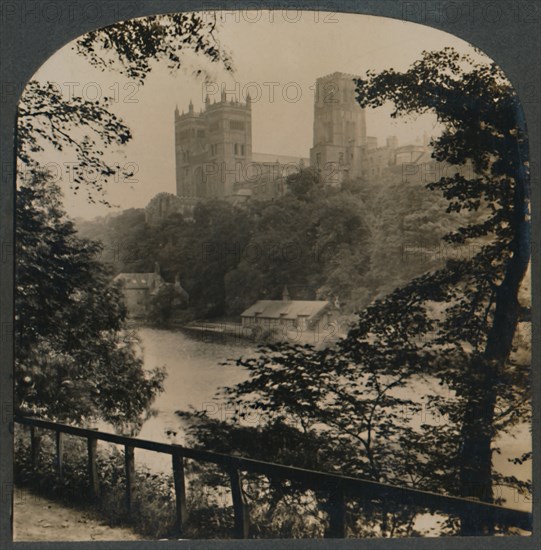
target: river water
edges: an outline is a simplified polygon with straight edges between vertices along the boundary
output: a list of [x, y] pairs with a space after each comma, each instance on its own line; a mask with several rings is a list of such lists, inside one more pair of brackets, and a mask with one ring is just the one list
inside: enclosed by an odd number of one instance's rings
[[[222, 365], [225, 359], [255, 354], [254, 344], [247, 340], [191, 332], [140, 328], [137, 334], [144, 356], [145, 367], [149, 369], [158, 366], [165, 366], [168, 375], [165, 381], [165, 391], [159, 395], [153, 406], [156, 412], [155, 416], [146, 421], [138, 437], [156, 441], [184, 444], [183, 422], [175, 412], [179, 410], [206, 410], [215, 418], [225, 418], [227, 411], [220, 401], [213, 401], [216, 392], [221, 386], [234, 385], [248, 378], [248, 374], [245, 368], [234, 365]], [[506, 475], [513, 475], [520, 479], [531, 478], [531, 462], [520, 466], [511, 464], [507, 459], [517, 456], [531, 448], [531, 438], [526, 425], [516, 427], [513, 436], [506, 436], [497, 442], [502, 452], [494, 457], [495, 468]], [[171, 471], [171, 458], [167, 455], [138, 450], [136, 460], [156, 471]], [[531, 510], [531, 502], [503, 487], [495, 487], [495, 494], [506, 498], [506, 506], [526, 510]]]
[[[254, 346], [247, 340], [208, 335], [192, 332], [139, 328], [137, 335], [144, 357], [145, 368], [149, 369], [160, 366], [165, 366], [167, 373], [163, 392], [158, 396], [152, 407], [157, 413], [145, 422], [138, 437], [156, 441], [184, 444], [183, 421], [175, 412], [179, 410], [206, 410], [215, 415], [225, 414], [225, 408], [216, 404], [212, 399], [220, 387], [237, 384], [247, 378], [247, 371], [243, 367], [221, 364], [228, 358], [236, 358], [253, 354]], [[153, 468], [168, 471], [171, 466], [170, 456], [138, 450], [138, 460]]]

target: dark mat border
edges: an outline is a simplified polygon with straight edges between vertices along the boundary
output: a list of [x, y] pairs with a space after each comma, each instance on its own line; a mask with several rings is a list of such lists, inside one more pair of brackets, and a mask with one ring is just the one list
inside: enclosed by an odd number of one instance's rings
[[541, 16], [541, 1], [535, 0], [334, 0], [283, 2], [264, 0], [209, 1], [161, 0], [0, 0], [0, 166], [1, 176], [0, 199], [0, 405], [1, 409], [0, 434], [0, 547], [6, 549], [113, 549], [124, 550], [155, 548], [220, 549], [254, 548], [258, 550], [290, 548], [301, 549], [330, 547], [340, 549], [367, 548], [372, 549], [397, 548], [408, 550], [431, 548], [449, 549], [468, 548], [474, 543], [477, 549], [531, 549], [541, 547], [540, 495], [541, 407], [540, 338], [533, 338], [534, 429], [534, 535], [529, 537], [459, 538], [348, 540], [175, 541], [149, 542], [13, 543], [11, 537], [12, 456], [13, 266], [14, 155], [13, 138], [16, 105], [22, 88], [39, 66], [60, 47], [87, 31], [122, 20], [149, 14], [207, 9], [227, 10], [260, 8], [313, 10], [354, 13], [383, 16], [430, 26], [453, 34], [475, 45], [498, 62], [518, 90], [525, 111], [529, 132], [533, 173], [532, 184], [533, 243], [532, 258], [533, 300], [533, 335], [540, 335], [540, 188]]

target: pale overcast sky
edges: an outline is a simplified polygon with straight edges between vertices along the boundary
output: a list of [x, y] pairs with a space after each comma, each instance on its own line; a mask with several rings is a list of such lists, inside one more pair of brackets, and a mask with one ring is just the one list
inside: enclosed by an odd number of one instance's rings
[[[281, 11], [244, 12], [237, 18], [232, 12], [224, 15], [217, 35], [222, 46], [232, 53], [235, 75], [194, 56], [189, 57], [191, 62], [210, 69], [212, 83], [205, 84], [191, 76], [191, 66], [172, 75], [159, 64], [138, 90], [133, 82], [113, 72], [102, 72], [95, 69], [68, 44], [49, 59], [36, 74], [34, 78], [56, 82], [67, 95], [70, 89], [91, 99], [98, 93], [118, 98], [112, 110], [131, 128], [134, 138], [120, 151], [113, 153], [120, 164], [131, 162], [137, 164], [136, 182], [110, 183], [107, 198], [123, 208], [144, 207], [157, 192], [175, 192], [174, 138], [173, 116], [175, 105], [186, 111], [191, 98], [197, 111], [201, 108], [206, 90], [219, 99], [219, 87], [224, 83], [229, 91], [240, 90], [242, 100], [248, 91], [254, 99], [252, 130], [254, 152], [307, 156], [312, 143], [314, 85], [316, 78], [337, 71], [362, 75], [368, 69], [381, 70], [386, 68], [405, 69], [421, 55], [422, 50], [436, 50], [450, 45], [463, 52], [474, 53], [470, 45], [454, 36], [425, 26], [379, 17], [336, 13], [326, 22], [326, 13], [300, 12], [300, 20], [290, 23]], [[367, 132], [383, 145], [388, 135], [397, 135], [400, 144], [413, 143], [424, 131], [435, 134], [433, 117], [395, 121], [389, 119], [390, 107], [367, 111]], [[112, 211], [101, 206], [86, 204], [86, 194], [73, 195], [66, 187], [65, 205], [70, 215], [90, 218]], [[71, 158], [53, 156], [47, 158], [59, 163]], [[294, 19], [296, 13], [290, 12], [287, 17]]]

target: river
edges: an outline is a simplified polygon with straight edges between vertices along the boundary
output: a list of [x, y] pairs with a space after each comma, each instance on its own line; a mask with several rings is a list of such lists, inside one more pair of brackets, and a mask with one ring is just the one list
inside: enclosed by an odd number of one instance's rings
[[[180, 331], [162, 330], [144, 327], [138, 330], [138, 337], [144, 356], [145, 367], [149, 369], [158, 366], [165, 366], [167, 370], [164, 392], [159, 395], [153, 406], [157, 414], [145, 422], [138, 437], [158, 441], [184, 444], [183, 422], [174, 411], [181, 410], [208, 410], [214, 417], [224, 418], [226, 411], [219, 402], [213, 402], [214, 395], [220, 387], [240, 383], [249, 376], [245, 368], [234, 365], [222, 365], [225, 359], [255, 354], [254, 344], [243, 339]], [[497, 442], [502, 452], [494, 456], [495, 467], [504, 474], [522, 479], [531, 478], [531, 463], [513, 465], [507, 459], [517, 456], [531, 448], [531, 438], [526, 425], [518, 425], [513, 436], [506, 436]], [[159, 471], [171, 471], [171, 460], [168, 455], [137, 450], [137, 461]], [[530, 511], [531, 503], [504, 487], [495, 487], [496, 495], [506, 498], [506, 506]], [[431, 391], [437, 384], [430, 384], [425, 389]], [[168, 431], [176, 435], [167, 435]]]
[[[168, 372], [164, 385], [164, 391], [157, 398], [152, 407], [156, 414], [145, 422], [138, 437], [157, 441], [184, 444], [183, 422], [175, 411], [194, 409], [215, 411], [217, 415], [223, 413], [212, 400], [217, 390], [223, 386], [237, 384], [247, 378], [247, 370], [240, 366], [220, 364], [227, 358], [235, 358], [252, 354], [255, 348], [248, 340], [244, 341], [237, 338], [224, 338], [204, 334], [190, 333], [179, 330], [163, 330], [143, 327], [138, 329], [137, 337], [143, 353], [145, 368], [150, 369], [155, 367], [164, 366]], [[138, 459], [149, 466], [168, 471], [170, 467], [170, 456], [143, 451], [138, 451]]]

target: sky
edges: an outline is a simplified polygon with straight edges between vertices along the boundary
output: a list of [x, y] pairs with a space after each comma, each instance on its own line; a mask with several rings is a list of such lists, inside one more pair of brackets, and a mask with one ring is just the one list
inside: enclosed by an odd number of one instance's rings
[[[312, 143], [314, 84], [318, 77], [338, 71], [362, 76], [369, 69], [377, 71], [390, 68], [405, 70], [425, 51], [451, 46], [461, 52], [474, 53], [473, 46], [451, 35], [422, 25], [374, 16], [336, 13], [330, 16], [322, 12], [287, 12], [262, 10], [236, 13], [228, 12], [221, 15], [217, 37], [222, 47], [231, 53], [235, 70], [234, 75], [194, 54], [187, 55], [185, 68], [173, 73], [156, 62], [143, 87], [114, 71], [103, 72], [91, 66], [87, 60], [75, 52], [72, 42], [60, 49], [43, 64], [33, 78], [40, 80], [55, 82], [67, 97], [71, 93], [91, 99], [101, 95], [115, 98], [111, 110], [123, 119], [135, 136], [125, 147], [110, 152], [108, 157], [122, 165], [135, 166], [136, 174], [129, 180], [114, 181], [106, 186], [107, 198], [116, 208], [88, 204], [84, 193], [75, 194], [69, 190], [66, 163], [73, 159], [67, 154], [47, 153], [46, 161], [54, 163], [58, 173], [65, 172], [62, 184], [66, 209], [72, 217], [90, 218], [131, 207], [143, 207], [159, 192], [175, 193], [174, 136], [174, 108], [187, 111], [190, 98], [196, 111], [201, 109], [206, 94], [219, 100], [221, 86], [243, 101], [249, 91], [252, 98], [252, 135], [254, 152], [308, 157]], [[386, 136], [397, 135], [400, 145], [412, 143], [424, 133], [437, 135], [438, 129], [432, 116], [395, 120], [390, 119], [391, 106], [367, 111], [367, 135], [377, 137], [380, 145], [384, 145]], [[206, 82], [192, 76], [193, 67], [205, 67], [210, 75]]]

